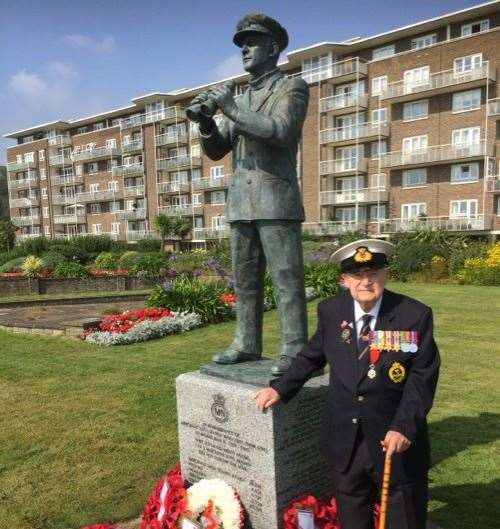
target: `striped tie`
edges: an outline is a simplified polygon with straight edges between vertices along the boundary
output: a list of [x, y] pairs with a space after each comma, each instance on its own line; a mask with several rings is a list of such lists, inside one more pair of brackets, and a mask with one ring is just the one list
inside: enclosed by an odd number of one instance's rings
[[369, 314], [364, 314], [362, 317], [363, 322], [361, 328], [358, 339], [358, 359], [361, 360], [366, 353], [369, 347], [369, 343], [368, 338], [371, 330], [370, 325], [371, 319], [372, 321], [373, 316]]

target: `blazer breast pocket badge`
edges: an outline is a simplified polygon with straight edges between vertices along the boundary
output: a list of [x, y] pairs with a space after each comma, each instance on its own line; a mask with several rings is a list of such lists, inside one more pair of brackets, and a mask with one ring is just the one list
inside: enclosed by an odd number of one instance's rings
[[405, 367], [401, 362], [393, 361], [389, 367], [388, 372], [389, 379], [395, 384], [399, 384], [403, 382], [406, 378], [407, 371]]

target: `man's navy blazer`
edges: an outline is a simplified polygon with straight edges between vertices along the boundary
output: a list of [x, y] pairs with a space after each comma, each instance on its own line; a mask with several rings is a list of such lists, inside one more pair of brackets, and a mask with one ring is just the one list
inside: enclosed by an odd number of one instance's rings
[[[433, 318], [431, 309], [415, 299], [385, 290], [376, 322], [375, 330], [418, 331], [418, 348], [417, 352], [384, 351], [376, 365], [376, 377], [372, 378], [367, 377], [368, 367], [358, 361], [356, 333], [354, 319], [354, 302], [349, 292], [325, 300], [318, 305], [318, 326], [316, 332], [295, 359], [287, 372], [271, 384], [285, 403], [294, 396], [313, 372], [329, 364], [330, 377], [326, 415], [323, 421], [320, 442], [322, 452], [333, 467], [340, 472], [347, 470], [352, 454], [359, 427], [368, 445], [377, 474], [382, 476], [384, 456], [380, 443], [389, 430], [399, 431], [411, 441], [411, 447], [403, 453], [394, 455], [392, 483], [414, 482], [425, 478], [430, 463], [426, 416], [432, 405], [437, 383], [440, 361], [438, 349], [433, 337]], [[404, 380], [395, 383], [388, 372], [395, 361], [402, 364], [407, 372]], [[351, 340], [341, 336], [346, 321], [352, 331]]]

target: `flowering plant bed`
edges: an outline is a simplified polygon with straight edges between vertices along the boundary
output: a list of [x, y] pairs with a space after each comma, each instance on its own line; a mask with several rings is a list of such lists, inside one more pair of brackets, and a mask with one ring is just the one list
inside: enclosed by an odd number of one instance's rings
[[101, 269], [94, 269], [90, 271], [92, 275], [100, 277], [101, 276], [128, 276], [129, 274], [129, 270], [127, 269], [117, 269], [113, 270]]

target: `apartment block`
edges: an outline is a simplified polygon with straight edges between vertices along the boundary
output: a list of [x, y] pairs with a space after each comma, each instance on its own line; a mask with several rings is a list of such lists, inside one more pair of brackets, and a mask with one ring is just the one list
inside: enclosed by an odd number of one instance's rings
[[[288, 53], [280, 67], [287, 76], [302, 76], [310, 86], [310, 103], [303, 130], [297, 168], [306, 218], [303, 229], [322, 236], [357, 230], [382, 237], [417, 227], [495, 236], [500, 233], [500, 91], [497, 78], [500, 74], [500, 1], [494, 1], [366, 38], [320, 43]], [[184, 110], [195, 95], [211, 85], [169, 92], [158, 92], [134, 98], [131, 105], [93, 116], [69, 121], [55, 121], [5, 135], [18, 143], [7, 150], [10, 215], [19, 228], [19, 239], [43, 235], [54, 238], [85, 234], [107, 234], [118, 240], [134, 241], [157, 237], [153, 220], [160, 214], [192, 219], [191, 241], [195, 244], [229, 236], [223, 212], [232, 175], [230, 154], [216, 163], [203, 155], [197, 127], [188, 121]], [[249, 79], [247, 73], [233, 78], [236, 96], [243, 94]]]

